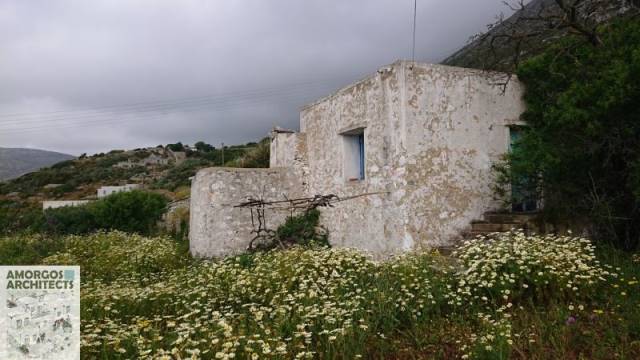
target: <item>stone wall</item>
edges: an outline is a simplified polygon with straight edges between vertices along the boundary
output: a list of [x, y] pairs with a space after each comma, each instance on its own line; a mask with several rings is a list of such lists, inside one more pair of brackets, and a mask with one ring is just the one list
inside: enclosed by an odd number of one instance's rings
[[[244, 252], [253, 236], [250, 209], [233, 207], [251, 197], [269, 200], [282, 199], [284, 194], [292, 197], [301, 196], [301, 181], [285, 168], [261, 169], [221, 168], [209, 168], [198, 171], [192, 182], [190, 213], [190, 227], [189, 236], [191, 254], [197, 257], [219, 257]], [[268, 211], [266, 215], [269, 228], [274, 229], [286, 219], [288, 211]]]

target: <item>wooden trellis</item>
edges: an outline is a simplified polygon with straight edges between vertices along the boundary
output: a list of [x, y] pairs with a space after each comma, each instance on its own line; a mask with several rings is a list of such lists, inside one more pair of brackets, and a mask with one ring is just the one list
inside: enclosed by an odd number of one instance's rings
[[294, 217], [294, 212], [299, 211], [306, 213], [314, 209], [321, 207], [332, 207], [336, 203], [370, 195], [383, 194], [388, 192], [374, 192], [355, 195], [342, 198], [334, 194], [322, 195], [317, 195], [310, 197], [295, 198], [291, 199], [286, 196], [281, 200], [268, 201], [262, 198], [257, 198], [249, 197], [247, 201], [233, 206], [236, 208], [249, 208], [251, 215], [251, 222], [253, 230], [250, 232], [255, 235], [249, 243], [248, 250], [253, 250], [254, 243], [259, 240], [274, 241], [282, 248], [286, 247], [278, 237], [276, 231], [268, 227], [266, 215], [267, 210], [285, 210], [290, 212], [290, 217]]

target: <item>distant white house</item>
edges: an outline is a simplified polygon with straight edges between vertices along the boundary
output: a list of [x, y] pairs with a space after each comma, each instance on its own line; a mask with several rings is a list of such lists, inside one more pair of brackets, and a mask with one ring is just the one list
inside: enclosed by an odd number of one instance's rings
[[108, 196], [112, 194], [123, 192], [128, 192], [137, 189], [138, 189], [142, 186], [139, 184], [125, 184], [127, 185], [117, 186], [104, 186], [100, 187], [97, 191], [97, 197], [100, 198]]
[[87, 204], [92, 201], [90, 200], [46, 200], [48, 201], [43, 201], [43, 210], [63, 207], [70, 206], [79, 206]]
[[158, 154], [154, 152], [145, 158], [138, 160], [127, 159], [126, 161], [122, 161], [117, 163], [112, 166], [118, 168], [123, 168], [128, 169], [140, 166], [145, 167], [163, 166], [169, 164], [171, 160], [169, 156], [171, 156], [176, 163], [180, 163], [186, 158], [186, 154], [183, 152], [179, 152], [175, 153], [171, 152], [169, 154], [163, 153]]

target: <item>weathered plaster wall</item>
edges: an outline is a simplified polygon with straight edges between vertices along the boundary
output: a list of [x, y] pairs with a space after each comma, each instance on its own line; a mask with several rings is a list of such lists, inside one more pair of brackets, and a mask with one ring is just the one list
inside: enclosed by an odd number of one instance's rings
[[[235, 208], [234, 206], [247, 200], [248, 197], [270, 199], [281, 199], [283, 192], [293, 197], [301, 195], [301, 181], [285, 168], [261, 169], [219, 168], [208, 168], [198, 171], [192, 182], [190, 212], [190, 250], [193, 255], [199, 257], [219, 257], [239, 253], [245, 250], [253, 236], [250, 213], [249, 209]], [[286, 219], [288, 212], [268, 212], [268, 223], [273, 230]]]
[[515, 79], [510, 82], [504, 94], [492, 83], [496, 80], [489, 74], [476, 70], [436, 65], [405, 63], [399, 67], [405, 72], [406, 112], [405, 116], [407, 161], [406, 166], [406, 187], [405, 202], [408, 206], [408, 235], [419, 245], [445, 245], [467, 228], [472, 220], [481, 218], [484, 212], [500, 207], [494, 199], [492, 190], [493, 178], [491, 167], [509, 148], [509, 125], [519, 124], [519, 116], [524, 110], [521, 84]]
[[[376, 194], [342, 202], [331, 208], [322, 209], [322, 222], [329, 230], [332, 245], [365, 249], [380, 254], [388, 254], [409, 248], [405, 242], [406, 210], [399, 201], [404, 185], [404, 173], [398, 170], [401, 159], [400, 144], [404, 130], [396, 124], [402, 113], [402, 80], [399, 73], [392, 66], [381, 70], [374, 75], [304, 108], [301, 114], [301, 131], [307, 135], [309, 174], [309, 191], [313, 194], [335, 194], [344, 197], [366, 193]], [[349, 182], [343, 172], [344, 150], [342, 134], [356, 128], [364, 128], [365, 144], [365, 180]]]
[[[380, 70], [374, 75], [304, 108], [301, 114], [301, 131], [307, 135], [309, 174], [309, 192], [314, 193], [334, 193], [343, 196], [374, 192], [385, 193], [347, 201], [323, 212], [323, 222], [330, 230], [330, 241], [335, 245], [361, 248], [385, 254], [419, 247], [445, 245], [454, 239], [474, 219], [480, 218], [482, 213], [496, 207], [491, 190], [491, 163], [507, 150], [509, 137], [507, 124], [515, 124], [524, 107], [520, 99], [521, 87], [514, 79], [503, 96], [487, 74], [476, 70], [403, 62], [397, 62]], [[364, 180], [355, 182], [346, 181], [343, 172], [344, 150], [340, 133], [364, 126], [366, 167]]]

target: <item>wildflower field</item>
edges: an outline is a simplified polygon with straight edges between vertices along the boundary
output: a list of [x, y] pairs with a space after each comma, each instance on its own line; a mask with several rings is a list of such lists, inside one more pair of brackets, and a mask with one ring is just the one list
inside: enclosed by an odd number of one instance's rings
[[[467, 242], [449, 258], [434, 252], [409, 253], [383, 262], [375, 262], [366, 254], [349, 249], [300, 248], [243, 255], [219, 261], [200, 261], [189, 258], [182, 245], [167, 237], [150, 238], [118, 232], [101, 232], [86, 236], [71, 236], [56, 240], [52, 255], [41, 248], [51, 240], [26, 236], [0, 239], [0, 263], [80, 264], [82, 275], [82, 357], [86, 359], [386, 359], [640, 359], [640, 258], [610, 250], [596, 250], [588, 240], [576, 237], [526, 236], [520, 233], [497, 234], [495, 239], [478, 239]], [[18, 253], [17, 249], [32, 249], [13, 259], [8, 255]]]

